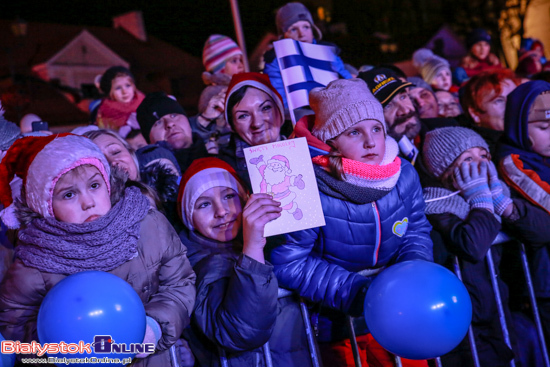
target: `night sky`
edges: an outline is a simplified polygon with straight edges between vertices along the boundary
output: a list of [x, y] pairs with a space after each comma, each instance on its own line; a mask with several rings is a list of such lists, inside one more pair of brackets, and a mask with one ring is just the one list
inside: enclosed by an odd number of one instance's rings
[[[229, 0], [163, 0], [159, 1], [129, 0], [94, 1], [70, 0], [43, 1], [31, 0], [18, 0], [16, 1], [2, 1], [0, 8], [0, 17], [4, 19], [15, 19], [19, 17], [27, 21], [33, 21], [81, 25], [102, 26], [112, 26], [111, 17], [133, 10], [142, 10], [147, 32], [173, 44], [196, 56], [201, 56], [202, 46], [209, 35], [216, 33], [225, 34], [236, 40]], [[268, 30], [275, 32], [274, 11], [287, 1], [253, 0], [240, 0], [239, 3], [247, 48], [249, 53]]]

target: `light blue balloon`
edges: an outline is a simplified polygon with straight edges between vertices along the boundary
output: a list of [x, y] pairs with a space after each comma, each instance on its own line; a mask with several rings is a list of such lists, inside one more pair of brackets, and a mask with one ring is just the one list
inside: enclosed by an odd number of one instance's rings
[[[142, 343], [145, 334], [146, 324], [146, 316], [143, 304], [135, 290], [124, 280], [110, 273], [98, 271], [86, 271], [69, 276], [58, 283], [48, 292], [42, 303], [38, 314], [37, 325], [38, 338], [40, 343], [57, 343], [61, 341], [68, 343], [77, 343], [82, 342], [93, 344], [95, 335], [104, 335], [111, 336], [114, 343], [121, 344]], [[89, 357], [95, 357], [125, 358], [132, 357], [136, 354], [102, 354], [95, 353], [89, 354], [85, 352], [81, 354], [63, 354], [49, 355], [60, 358], [65, 357], [69, 358], [74, 357], [82, 358]], [[94, 366], [113, 366], [117, 364], [94, 364]]]
[[431, 359], [447, 353], [456, 347], [465, 337], [472, 319], [472, 307], [469, 295], [464, 285], [454, 274], [444, 267], [431, 262], [416, 260], [398, 263], [382, 271], [374, 280], [368, 290], [365, 301], [365, 317], [367, 325], [375, 340], [388, 351], [402, 357], [415, 360]]

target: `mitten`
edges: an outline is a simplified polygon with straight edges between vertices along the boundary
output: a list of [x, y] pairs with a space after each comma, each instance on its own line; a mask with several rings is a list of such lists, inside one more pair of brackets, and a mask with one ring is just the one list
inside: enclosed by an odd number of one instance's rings
[[303, 190], [305, 187], [305, 183], [302, 178], [302, 175], [300, 174], [297, 176], [296, 177], [294, 181], [294, 184], [298, 189]]
[[257, 165], [259, 163], [263, 160], [263, 155], [260, 155], [260, 156], [250, 159], [249, 163], [253, 165]]
[[502, 216], [502, 214], [509, 205], [513, 203], [511, 199], [504, 194], [503, 189], [502, 183], [500, 182], [496, 168], [493, 162], [488, 163], [489, 181], [489, 186], [492, 196], [494, 207], [494, 211], [497, 215]]
[[461, 192], [462, 195], [471, 208], [480, 208], [489, 210], [490, 212], [494, 212], [493, 205], [492, 195], [488, 185], [487, 166], [487, 162], [481, 162], [478, 167], [478, 162], [463, 162], [459, 168], [457, 167], [454, 172], [456, 183]]

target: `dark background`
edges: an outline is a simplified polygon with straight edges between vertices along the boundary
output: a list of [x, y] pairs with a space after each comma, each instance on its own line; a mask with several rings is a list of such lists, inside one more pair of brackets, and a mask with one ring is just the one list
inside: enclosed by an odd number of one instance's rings
[[[480, 26], [486, 27], [494, 33], [498, 32], [498, 18], [505, 0], [316, 0], [304, 0], [316, 19], [315, 9], [320, 5], [331, 11], [331, 21], [320, 25], [327, 40], [334, 42], [342, 49], [342, 58], [354, 66], [398, 61], [409, 58], [413, 51], [422, 46], [441, 25], [448, 24], [462, 37], [471, 29]], [[229, 0], [164, 0], [160, 1], [128, 0], [95, 1], [69, 0], [46, 1], [26, 0], [7, 0], [0, 3], [0, 18], [14, 20], [18, 17], [30, 21], [110, 27], [112, 17], [133, 10], [142, 10], [147, 32], [173, 44], [194, 55], [200, 57], [204, 42], [210, 34], [221, 33], [236, 39]], [[238, 0], [247, 48], [249, 54], [267, 32], [276, 33], [274, 17], [276, 9], [287, 2], [275, 0]], [[385, 42], [393, 43], [398, 47], [392, 52], [380, 52], [380, 44]], [[376, 37], [375, 32], [383, 33], [382, 37]]]

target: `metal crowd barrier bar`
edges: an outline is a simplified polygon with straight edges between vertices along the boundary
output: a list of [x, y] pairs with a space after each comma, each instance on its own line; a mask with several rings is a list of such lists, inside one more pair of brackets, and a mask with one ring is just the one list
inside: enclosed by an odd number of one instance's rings
[[[300, 308], [305, 328], [306, 336], [307, 340], [313, 367], [322, 367], [317, 352], [318, 350], [311, 323], [308, 310], [304, 301], [300, 298]], [[264, 358], [265, 367], [273, 367], [273, 365], [269, 342], [266, 342], [262, 347], [262, 351]], [[224, 349], [218, 346], [218, 351], [221, 367], [229, 367], [227, 356]], [[293, 296], [293, 292], [285, 289], [279, 288], [278, 291], [278, 299]]]
[[[491, 282], [493, 287], [493, 291], [495, 298], [498, 313], [501, 326], [501, 330], [503, 334], [504, 340], [507, 346], [512, 350], [512, 347], [506, 320], [498, 283], [496, 271], [493, 260], [491, 248], [489, 248], [486, 257], [488, 267], [490, 272]], [[510, 362], [510, 367], [514, 367], [516, 366], [514, 358]], [[493, 243], [492, 246], [496, 244], [497, 243]]]
[[537, 330], [540, 345], [544, 360], [545, 367], [550, 367], [550, 363], [543, 330], [541, 322], [532, 281], [529, 267], [524, 244], [520, 242], [520, 254], [522, 262], [522, 266], [526, 280], [527, 286], [528, 286], [529, 296], [532, 308], [533, 316]]
[[[550, 367], [550, 363], [543, 330], [537, 305], [524, 244], [520, 242], [520, 257], [528, 291], [539, 342], [544, 361], [545, 367]], [[486, 257], [486, 261], [490, 272], [490, 276], [498, 312], [502, 332], [505, 342], [510, 349], [512, 349], [510, 338], [499, 288], [498, 285], [496, 269], [495, 268], [491, 249], [489, 249]], [[473, 334], [472, 327], [470, 326], [468, 334], [470, 342], [470, 347], [474, 361], [476, 367], [480, 366]], [[500, 231], [491, 246], [506, 242], [514, 239]], [[460, 273], [458, 258], [455, 256], [455, 271], [458, 277], [462, 280]], [[510, 360], [510, 366], [515, 367], [515, 360]]]
[[[475, 341], [475, 337], [474, 337], [472, 325], [470, 324], [468, 331], [468, 338], [473, 361], [475, 367], [480, 367], [480, 364], [477, 352], [477, 349]], [[457, 256], [454, 256], [454, 267], [455, 273], [461, 282], [462, 282], [462, 278], [459, 261]]]
[[317, 353], [318, 349], [314, 334], [313, 327], [312, 329], [309, 313], [307, 307], [304, 300], [300, 298], [300, 307], [305, 327], [306, 335], [311, 358], [313, 367], [321, 367], [320, 359]]

